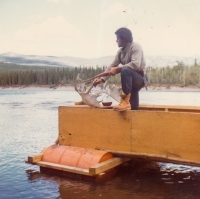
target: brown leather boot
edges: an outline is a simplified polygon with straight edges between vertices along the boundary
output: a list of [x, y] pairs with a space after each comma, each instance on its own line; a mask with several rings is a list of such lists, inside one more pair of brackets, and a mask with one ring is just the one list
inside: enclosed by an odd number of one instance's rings
[[123, 91], [120, 95], [121, 99], [120, 100], [120, 104], [123, 102], [126, 97], [126, 95]]
[[123, 96], [121, 99], [122, 99], [122, 103], [121, 101], [120, 104], [118, 106], [114, 106], [113, 109], [113, 110], [118, 111], [124, 111], [128, 109], [129, 108], [131, 108], [130, 101], [129, 103], [131, 94], [128, 94], [128, 96], [127, 94], [123, 100]]

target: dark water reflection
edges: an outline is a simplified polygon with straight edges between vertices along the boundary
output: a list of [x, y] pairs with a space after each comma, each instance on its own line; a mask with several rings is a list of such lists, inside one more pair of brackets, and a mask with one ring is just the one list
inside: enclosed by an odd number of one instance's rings
[[154, 199], [160, 198], [164, 199], [177, 198], [191, 199], [195, 198], [199, 198], [200, 194], [200, 173], [197, 167], [195, 171], [193, 167], [180, 167], [177, 165], [170, 164], [170, 168], [176, 171], [169, 170], [169, 165], [161, 163], [145, 162], [139, 162], [137, 163], [133, 162], [132, 164], [121, 166], [115, 176], [110, 180], [103, 183], [98, 183], [89, 181], [85, 181], [74, 178], [75, 179], [58, 177], [56, 176], [48, 175], [32, 170], [27, 171], [27, 177], [30, 182], [38, 184], [39, 182], [44, 185], [44, 184], [48, 183], [48, 187], [54, 186], [57, 187], [59, 196], [55, 198], [99, 198], [99, 197], [106, 198], [139, 198]]
[[[43, 148], [52, 144], [57, 137], [58, 131], [58, 116], [57, 107], [61, 105], [66, 105], [70, 104], [74, 101], [80, 100], [79, 96], [74, 92], [70, 91], [4, 91], [0, 91], [0, 186], [0, 199], [27, 198], [39, 199], [44, 198], [52, 199], [57, 198], [67, 199], [88, 198], [115, 198], [158, 199], [156, 198], [168, 199], [172, 198], [195, 199], [200, 198], [200, 169], [196, 167], [162, 163], [156, 164], [148, 162], [135, 161], [130, 164], [120, 167], [115, 176], [108, 181], [100, 183], [94, 181], [82, 180], [77, 176], [74, 178], [65, 178], [54, 175], [50, 175], [40, 172], [38, 166], [29, 165], [24, 163], [28, 155], [38, 154]], [[144, 96], [141, 92], [141, 99], [144, 104], [147, 97], [147, 101], [154, 99], [153, 104], [161, 104], [161, 101], [155, 98], [158, 94], [153, 92], [144, 93]], [[200, 97], [200, 93], [181, 93], [179, 99], [190, 99], [194, 104]], [[169, 93], [162, 93], [162, 100], [169, 101], [173, 105], [173, 94]], [[174, 96], [174, 104], [177, 99], [177, 92]], [[190, 102], [185, 101], [186, 105]]]

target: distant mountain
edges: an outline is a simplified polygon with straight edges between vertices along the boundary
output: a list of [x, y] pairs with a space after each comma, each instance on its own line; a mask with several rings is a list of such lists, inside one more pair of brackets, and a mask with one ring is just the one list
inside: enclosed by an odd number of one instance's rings
[[113, 58], [112, 56], [97, 58], [90, 59], [74, 57], [65, 56], [61, 57], [51, 56], [46, 56], [30, 55], [26, 55], [18, 54], [11, 52], [8, 53], [0, 54], [0, 63], [9, 63], [21, 65], [32, 65], [37, 66], [35, 65], [41, 66], [45, 66], [62, 67], [89, 66], [95, 66], [99, 65], [100, 66], [107, 65], [111, 62]]
[[21, 65], [28, 65], [33, 66], [31, 65], [38, 66], [50, 66], [57, 67], [61, 66], [70, 67], [70, 66], [67, 62], [63, 62], [59, 57], [47, 56], [28, 55], [24, 55], [18, 54], [11, 52], [8, 53], [0, 54], [0, 62], [3, 63], [9, 63]]
[[[91, 66], [108, 66], [113, 61], [115, 56], [108, 56], [97, 58], [93, 58], [89, 59], [76, 57], [62, 56], [63, 57], [49, 56], [25, 55], [13, 53], [14, 52], [10, 52], [8, 53], [0, 54], [0, 63], [9, 63], [21, 65], [38, 66], [60, 67]], [[171, 56], [145, 56], [146, 60], [147, 66], [158, 67], [172, 66], [176, 64], [178, 60], [180, 63], [181, 61], [187, 65], [193, 65], [196, 59], [198, 64], [199, 62], [200, 64], [200, 56], [185, 57]]]
[[145, 57], [147, 65], [147, 66], [158, 67], [173, 66], [177, 64], [177, 60], [179, 62], [183, 62], [184, 64], [189, 66], [194, 65], [195, 61], [195, 58], [198, 64], [200, 64], [200, 56], [183, 57], [177, 56], [147, 56]]
[[22, 65], [10, 63], [1, 63], [0, 61], [0, 74], [1, 72], [10, 71], [24, 71], [31, 70], [35, 71], [36, 70], [38, 71], [47, 69], [51, 68], [48, 66], [43, 66], [39, 65], [41, 66], [35, 65], [28, 66], [26, 65]]

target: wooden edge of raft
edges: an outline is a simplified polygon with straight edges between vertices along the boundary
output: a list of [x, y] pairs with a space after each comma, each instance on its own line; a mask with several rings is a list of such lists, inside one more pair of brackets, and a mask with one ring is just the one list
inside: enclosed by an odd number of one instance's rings
[[34, 164], [42, 160], [43, 153], [35, 155], [31, 156], [28, 156], [27, 162], [26, 160], [25, 162], [27, 163]]
[[84, 169], [70, 166], [63, 165], [54, 163], [47, 162], [42, 161], [35, 163], [39, 166], [47, 168], [51, 168], [52, 169], [64, 171], [71, 172], [83, 175], [91, 176], [88, 169]]
[[89, 168], [89, 173], [93, 175], [96, 175], [108, 170], [113, 168], [123, 163], [131, 160], [131, 158], [119, 158], [115, 157], [113, 158], [108, 160], [95, 165]]
[[30, 156], [28, 157], [28, 161], [26, 161], [26, 163], [35, 164], [41, 167], [44, 167], [69, 172], [80, 174], [82, 175], [93, 176], [100, 174], [121, 164], [130, 160], [132, 159], [130, 158], [124, 158], [116, 157], [103, 162], [97, 164], [93, 166], [88, 169], [84, 169], [76, 167], [69, 166], [53, 163], [42, 161], [41, 162], [42, 156], [42, 154], [37, 154], [39, 155]]

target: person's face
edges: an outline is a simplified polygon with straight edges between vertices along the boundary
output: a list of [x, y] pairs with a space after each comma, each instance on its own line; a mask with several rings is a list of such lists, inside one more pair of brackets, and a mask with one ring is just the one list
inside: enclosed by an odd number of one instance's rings
[[117, 37], [116, 41], [118, 45], [118, 47], [123, 47], [124, 42], [118, 37]]

